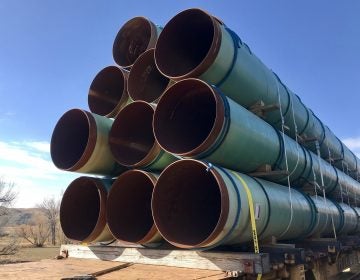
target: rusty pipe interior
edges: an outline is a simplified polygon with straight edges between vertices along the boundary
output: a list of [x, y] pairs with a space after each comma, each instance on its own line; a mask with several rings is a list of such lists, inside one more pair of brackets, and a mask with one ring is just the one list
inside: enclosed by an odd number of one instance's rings
[[91, 112], [95, 113], [99, 115], [110, 117], [115, 117], [119, 110], [126, 104], [128, 100], [127, 85], [127, 80], [128, 72], [116, 66], [108, 66], [100, 71], [93, 80], [90, 86], [88, 97], [88, 104]]
[[162, 236], [168, 241], [178, 247], [195, 247], [203, 242], [211, 236], [217, 230], [217, 226], [223, 218], [225, 211], [222, 209], [229, 206], [223, 204], [222, 196], [226, 195], [221, 188], [221, 184], [212, 171], [208, 172], [205, 164], [195, 161], [188, 160], [186, 161], [178, 161], [172, 164], [163, 171], [160, 176], [154, 190], [152, 200], [152, 211], [154, 220], [157, 227]]
[[209, 148], [217, 138], [221, 130], [224, 120], [224, 107], [221, 99], [211, 86], [197, 79], [187, 79], [178, 82], [172, 86], [168, 88], [160, 100], [155, 111], [154, 118], [154, 134], [160, 146], [166, 151], [180, 155], [187, 156], [193, 156]]
[[156, 42], [157, 37], [157, 33], [156, 26], [148, 19], [144, 17], [135, 17], [124, 24], [121, 28], [117, 34], [113, 44], [113, 57], [115, 62], [122, 67], [128, 68], [132, 66], [132, 65], [141, 53], [143, 53], [146, 49], [154, 47]]
[[157, 232], [153, 220], [151, 210], [151, 200], [153, 189], [157, 179], [153, 174], [138, 170], [129, 170], [118, 177], [114, 183], [108, 195], [107, 210], [107, 219], [110, 230], [115, 238], [122, 241], [141, 244], [145, 244], [151, 240]]
[[105, 206], [107, 192], [100, 179], [88, 177], [79, 177], [72, 182], [68, 187], [65, 192], [62, 199], [60, 209], [60, 221], [62, 229], [66, 237], [73, 240], [86, 242], [90, 242], [95, 239], [103, 230], [106, 224]]
[[54, 129], [51, 140], [50, 152], [52, 160], [55, 166], [60, 169], [74, 171], [82, 166], [90, 156], [95, 145], [96, 139], [96, 125], [90, 114], [85, 111], [78, 109], [73, 109], [66, 112], [59, 120]]
[[142, 101], [137, 101], [129, 104], [121, 110], [114, 122], [110, 131], [109, 138], [109, 142], [110, 148], [115, 159], [122, 165], [130, 167], [136, 167], [145, 165], [151, 162], [156, 156], [160, 150], [160, 149], [154, 138], [152, 124], [154, 109], [150, 104]]
[[216, 55], [219, 44], [218, 40], [219, 36], [219, 30], [212, 16], [199, 9], [190, 9], [182, 12], [171, 19], [165, 26], [158, 39], [155, 52], [155, 59], [157, 66], [161, 73], [170, 78], [175, 80], [179, 80], [188, 77], [197, 77], [201, 75], [206, 65], [211, 64]]
[[142, 100], [150, 103], [158, 100], [167, 87], [170, 80], [159, 72], [155, 64], [154, 55], [154, 49], [149, 49], [138, 57], [130, 71], [128, 81], [128, 89], [129, 95], [133, 101]]

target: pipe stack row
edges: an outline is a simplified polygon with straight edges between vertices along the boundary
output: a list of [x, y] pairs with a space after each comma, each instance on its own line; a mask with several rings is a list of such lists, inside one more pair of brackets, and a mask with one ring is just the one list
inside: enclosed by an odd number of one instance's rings
[[[51, 141], [51, 156], [55, 165], [63, 170], [104, 176], [100, 177], [82, 176], [71, 183], [64, 194], [61, 205], [60, 218], [64, 232], [70, 239], [86, 242], [106, 241], [115, 238], [122, 241], [140, 244], [157, 243], [164, 239], [177, 247], [197, 249], [211, 248], [226, 244], [239, 244], [250, 241], [252, 237], [249, 209], [254, 208], [257, 229], [260, 241], [273, 236], [280, 240], [297, 240], [313, 237], [336, 237], [360, 232], [360, 210], [357, 206], [360, 198], [360, 184], [358, 180], [358, 159], [301, 101], [281, 80], [258, 59], [238, 36], [215, 17], [199, 9], [189, 9], [178, 14], [162, 28], [142, 17], [132, 19], [123, 26], [115, 38], [113, 56], [117, 66], [109, 66], [101, 70], [90, 85], [88, 100], [90, 112], [80, 109], [73, 109], [65, 113], [56, 124]], [[254, 205], [250, 205], [246, 190], [248, 186]]]

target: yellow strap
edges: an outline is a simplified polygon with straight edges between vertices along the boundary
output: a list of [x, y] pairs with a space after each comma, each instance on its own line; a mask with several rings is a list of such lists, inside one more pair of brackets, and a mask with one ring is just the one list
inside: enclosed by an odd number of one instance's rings
[[[251, 224], [253, 241], [254, 247], [254, 251], [255, 253], [259, 253], [259, 247], [257, 231], [256, 226], [255, 216], [253, 204], [253, 200], [251, 192], [247, 184], [239, 174], [235, 172], [232, 172], [239, 181], [240, 181], [244, 188], [246, 192], [248, 200], [250, 215]], [[262, 274], [258, 274], [257, 276], [257, 280], [260, 280], [262, 276]]]

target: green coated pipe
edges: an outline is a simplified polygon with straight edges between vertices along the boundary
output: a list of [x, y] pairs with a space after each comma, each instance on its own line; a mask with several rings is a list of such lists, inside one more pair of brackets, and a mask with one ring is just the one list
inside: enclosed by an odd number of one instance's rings
[[351, 150], [345, 145], [341, 142], [342, 146], [343, 160], [341, 161], [337, 161], [336, 160], [335, 165], [338, 169], [342, 170], [348, 174], [352, 175], [356, 180], [358, 174], [356, 174], [357, 168], [357, 158]]
[[358, 181], [360, 180], [360, 159], [356, 157], [356, 161], [357, 171], [352, 174], [354, 174], [353, 177], [355, 179]]
[[339, 233], [343, 226], [342, 218], [343, 219], [342, 213], [336, 203], [330, 200], [318, 195], [319, 196], [312, 196], [311, 198], [314, 203], [316, 208], [317, 222], [314, 230], [311, 235], [319, 237], [321, 236], [326, 237], [334, 237], [336, 233]]
[[277, 104], [281, 109], [264, 113], [264, 119], [278, 129], [282, 128], [281, 113], [285, 124], [289, 129], [285, 131], [290, 137], [295, 138], [296, 134], [300, 135], [302, 139], [307, 140], [305, 146], [316, 153], [316, 144], [307, 141], [317, 139], [321, 147], [321, 156], [327, 160], [330, 155], [337, 160], [337, 167], [345, 163], [351, 172], [357, 169], [356, 161], [352, 156], [345, 153], [345, 147], [328, 128], [324, 127], [320, 120], [303, 104], [299, 97], [286, 87], [277, 75], [261, 62], [243, 41], [238, 36], [215, 17], [199, 9], [189, 9], [179, 13], [167, 23], [158, 40], [155, 52], [155, 60], [159, 70], [166, 76], [176, 81], [191, 77], [199, 78], [220, 88], [223, 93], [239, 104], [246, 108], [250, 108], [262, 101], [265, 106]]
[[113, 184], [110, 191], [109, 190], [107, 205], [107, 219], [110, 230], [112, 233], [118, 240], [128, 242], [144, 245], [158, 243], [163, 240], [155, 226], [152, 216], [151, 209], [151, 199], [154, 187], [157, 181], [158, 175], [156, 174], [138, 170], [129, 170], [120, 175]]
[[[187, 159], [175, 162], [166, 168], [161, 174], [155, 187], [152, 199], [152, 210], [155, 223], [162, 236], [170, 243], [178, 247], [187, 248], [210, 248], [225, 244], [239, 244], [250, 241], [252, 237], [252, 231], [249, 212], [249, 202], [245, 188], [245, 183], [248, 187], [252, 196], [255, 218], [259, 241], [274, 236], [279, 240], [303, 239], [317, 233], [321, 235], [330, 233], [332, 227], [328, 216], [334, 215], [336, 224], [339, 231], [345, 234], [353, 231], [353, 219], [343, 219], [343, 224], [338, 226], [341, 214], [340, 209], [329, 201], [322, 203], [297, 190], [239, 173], [196, 160]], [[351, 209], [343, 207], [344, 213], [351, 216]]]
[[161, 170], [176, 159], [175, 157], [161, 149], [154, 137], [152, 124], [155, 105], [142, 101], [136, 101], [129, 104], [120, 111], [111, 128], [109, 135], [109, 145], [112, 153], [117, 162], [122, 165], [131, 168], [138, 168], [156, 171], [157, 170]]
[[135, 61], [142, 53], [151, 48], [154, 48], [160, 33], [162, 29], [162, 27], [156, 25], [151, 21], [144, 17], [135, 17], [126, 22], [121, 28], [118, 32], [114, 41], [113, 46], [113, 57], [115, 62], [120, 66], [128, 69], [132, 66]]
[[[180, 156], [202, 158], [228, 168], [249, 172], [253, 171], [265, 164], [273, 165], [282, 154], [280, 144], [279, 135], [275, 129], [265, 122], [261, 121], [242, 107], [231, 100], [218, 94], [215, 89], [203, 81], [196, 79], [188, 79], [176, 83], [165, 91], [156, 108], [154, 116], [154, 134], [161, 147], [170, 153]], [[254, 129], [256, 129], [256, 135], [254, 135]]]
[[[310, 184], [323, 186], [326, 192], [337, 194], [344, 184], [351, 191], [343, 194], [352, 200], [356, 197], [360, 197], [360, 184], [334, 167], [287, 136], [282, 137], [278, 130], [230, 99], [224, 96], [214, 87], [209, 85], [205, 82], [197, 79], [187, 79], [178, 82], [166, 90], [158, 103], [154, 116], [154, 134], [159, 144], [164, 150], [182, 157], [187, 157], [201, 159], [241, 172], [255, 172], [265, 165], [271, 165], [274, 170], [288, 170], [290, 182], [295, 186], [301, 187]], [[287, 185], [287, 174], [277, 174], [267, 177], [268, 180]]]
[[79, 109], [73, 109], [66, 112], [57, 123], [52, 134], [50, 150], [52, 161], [57, 168], [68, 171], [104, 175], [117, 175], [126, 169], [119, 165], [115, 160], [110, 150], [108, 142], [108, 136], [113, 120], [108, 118]]
[[128, 89], [129, 95], [133, 101], [140, 100], [145, 101], [151, 103], [157, 103], [160, 97], [165, 90], [171, 83], [169, 79], [161, 74], [158, 70], [155, 64], [154, 55], [154, 49], [149, 49], [138, 57], [130, 71], [128, 82]]
[[114, 118], [118, 113], [130, 100], [127, 90], [127, 83], [129, 72], [116, 66], [108, 66], [99, 72], [91, 83], [88, 95], [88, 103], [90, 111], [93, 113], [111, 118]]
[[343, 227], [339, 230], [339, 234], [342, 235], [350, 234], [354, 234], [358, 228], [358, 215], [356, 211], [351, 207], [348, 205], [344, 203], [338, 203], [339, 208], [340, 208], [344, 218]]
[[60, 221], [62, 229], [66, 237], [72, 240], [79, 241], [86, 243], [91, 242], [104, 242], [113, 240], [114, 238], [110, 231], [106, 221], [106, 214], [107, 194], [112, 184], [113, 180], [88, 177], [83, 176], [76, 179], [70, 183], [63, 195], [60, 207]]
[[328, 159], [333, 159], [337, 162], [342, 160], [343, 158], [342, 144], [340, 140], [335, 136], [327, 126], [323, 126], [324, 128], [324, 137], [323, 142], [320, 142], [320, 151], [322, 156], [323, 154], [323, 158]]
[[358, 207], [353, 207], [353, 208], [355, 211], [357, 215], [357, 222], [358, 220], [357, 224], [357, 227], [355, 231], [358, 232], [360, 231], [360, 208]]
[[359, 185], [358, 181], [357, 181], [350, 177], [345, 174], [345, 173], [338, 171], [337, 173], [338, 181], [336, 186], [332, 192], [331, 191], [331, 196], [337, 200], [340, 201], [344, 201], [349, 203], [352, 205], [356, 205], [359, 203], [360, 199], [359, 193], [357, 189]]

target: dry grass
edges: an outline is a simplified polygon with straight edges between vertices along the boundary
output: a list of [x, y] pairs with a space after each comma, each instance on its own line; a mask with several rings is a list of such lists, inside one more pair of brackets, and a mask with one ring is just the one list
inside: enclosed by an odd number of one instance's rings
[[0, 264], [5, 264], [22, 262], [37, 261], [44, 259], [52, 259], [58, 255], [59, 253], [59, 247], [46, 247], [40, 248], [24, 247], [20, 247], [19, 251], [16, 254], [12, 255], [4, 256], [0, 256]]
[[[13, 255], [8, 255], [0, 256], [0, 264], [17, 263], [21, 262], [38, 261], [44, 259], [51, 259], [55, 257], [59, 254], [59, 250], [60, 250], [59, 246], [46, 246], [42, 248], [34, 248], [26, 241], [24, 239], [18, 238], [19, 250]], [[5, 236], [0, 237], [0, 248], [7, 245], [11, 242], [15, 232], [14, 228], [7, 228], [6, 232], [10, 234]]]

